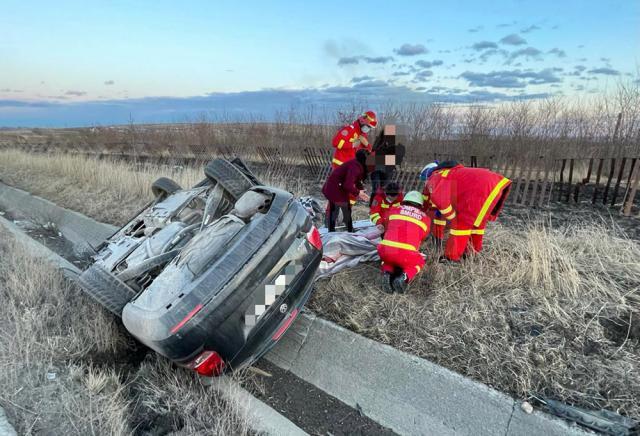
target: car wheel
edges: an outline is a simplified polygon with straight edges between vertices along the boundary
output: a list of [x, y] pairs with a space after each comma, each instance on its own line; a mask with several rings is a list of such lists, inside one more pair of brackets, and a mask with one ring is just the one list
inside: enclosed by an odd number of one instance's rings
[[90, 296], [104, 307], [119, 317], [121, 317], [123, 308], [136, 294], [136, 292], [108, 271], [99, 265], [94, 264], [81, 274], [78, 281], [83, 290]]
[[211, 180], [219, 184], [237, 200], [245, 192], [255, 185], [250, 178], [239, 168], [225, 159], [218, 158], [210, 162], [205, 168], [205, 175]]
[[178, 191], [182, 189], [179, 184], [174, 181], [170, 179], [165, 177], [161, 177], [154, 182], [151, 187], [154, 197], [159, 200], [162, 200]]

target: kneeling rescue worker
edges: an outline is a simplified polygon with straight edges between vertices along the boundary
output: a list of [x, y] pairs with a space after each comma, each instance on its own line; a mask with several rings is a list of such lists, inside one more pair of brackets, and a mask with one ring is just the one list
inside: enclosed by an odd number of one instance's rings
[[388, 222], [389, 212], [394, 207], [400, 206], [403, 199], [403, 194], [401, 186], [395, 182], [390, 182], [383, 188], [378, 188], [371, 202], [370, 213], [370, 221], [374, 224], [383, 232], [386, 230]]
[[437, 164], [428, 169], [426, 173], [427, 180], [426, 191], [430, 202], [450, 224], [450, 230], [445, 249], [445, 260], [458, 261], [467, 252], [470, 238], [472, 250], [479, 253], [482, 249], [483, 237], [487, 222], [496, 220], [502, 209], [509, 192], [511, 181], [499, 174], [483, 168], [468, 168], [454, 161], [448, 161]]
[[404, 293], [408, 285], [420, 271], [426, 262], [419, 250], [421, 244], [429, 233], [430, 227], [430, 219], [422, 209], [423, 205], [422, 193], [415, 191], [410, 191], [405, 196], [400, 206], [392, 207], [389, 213], [387, 228], [383, 239], [377, 247], [378, 252], [382, 261], [381, 268], [383, 272], [383, 291], [389, 293], [395, 292]]

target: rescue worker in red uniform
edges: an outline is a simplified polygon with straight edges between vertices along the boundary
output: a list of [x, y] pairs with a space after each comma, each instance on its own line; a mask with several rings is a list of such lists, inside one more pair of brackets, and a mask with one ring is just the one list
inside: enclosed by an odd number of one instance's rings
[[343, 218], [349, 232], [353, 232], [353, 228], [350, 198], [356, 198], [364, 187], [364, 181], [367, 176], [367, 170], [366, 161], [368, 153], [364, 150], [358, 150], [354, 159], [348, 161], [343, 165], [333, 171], [327, 179], [322, 189], [322, 191], [328, 201], [326, 223], [329, 232], [335, 231], [335, 225], [338, 214], [341, 209]]
[[332, 168], [336, 169], [344, 163], [354, 158], [357, 150], [363, 148], [370, 152], [371, 148], [368, 139], [368, 133], [377, 126], [377, 121], [376, 114], [372, 111], [367, 111], [351, 124], [342, 127], [335, 135], [332, 141], [332, 145], [335, 149], [332, 161]]
[[439, 163], [427, 176], [427, 190], [430, 201], [438, 210], [444, 219], [449, 222], [450, 230], [445, 249], [445, 260], [458, 261], [467, 252], [470, 238], [472, 250], [479, 253], [482, 249], [483, 238], [487, 222], [496, 220], [502, 209], [509, 192], [511, 181], [503, 176], [487, 169], [479, 168], [468, 168], [454, 161]]
[[388, 222], [388, 218], [391, 208], [399, 206], [403, 199], [403, 194], [402, 189], [397, 182], [390, 182], [383, 189], [379, 188], [373, 198], [371, 203], [370, 212], [370, 219], [373, 224], [377, 225], [379, 229], [383, 232], [386, 230]]
[[429, 174], [437, 167], [438, 163], [437, 161], [425, 166], [421, 172], [420, 177], [421, 181], [424, 182], [423, 195], [423, 199], [424, 205], [423, 210], [428, 214], [432, 221], [431, 234], [435, 239], [440, 247], [444, 238], [447, 221], [443, 218], [441, 214], [431, 201], [429, 195], [426, 182], [428, 173]]
[[404, 293], [408, 285], [420, 271], [426, 262], [419, 250], [422, 243], [429, 233], [430, 227], [430, 219], [422, 209], [423, 205], [422, 194], [417, 191], [410, 191], [405, 196], [400, 206], [391, 208], [389, 213], [387, 229], [383, 239], [377, 247], [382, 262], [381, 267], [383, 274], [383, 290], [387, 293], [397, 292]]

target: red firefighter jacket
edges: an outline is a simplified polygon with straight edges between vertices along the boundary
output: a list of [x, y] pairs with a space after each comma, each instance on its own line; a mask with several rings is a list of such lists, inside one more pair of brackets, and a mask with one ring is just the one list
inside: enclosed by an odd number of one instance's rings
[[422, 242], [429, 233], [430, 227], [430, 219], [425, 212], [418, 208], [407, 204], [391, 208], [388, 218], [388, 223], [384, 237], [380, 244], [386, 246], [413, 251], [418, 251]]
[[460, 164], [452, 168], [437, 170], [428, 180], [426, 186], [430, 204], [433, 204], [447, 221], [455, 220], [458, 224], [468, 227], [482, 227], [489, 220], [495, 220], [500, 211], [494, 209], [501, 197], [503, 191], [509, 187], [511, 181], [499, 174], [483, 168], [467, 168]]
[[362, 146], [371, 152], [371, 145], [361, 145], [362, 140], [364, 137], [364, 143], [368, 141], [367, 135], [361, 131], [360, 126], [356, 121], [354, 123], [343, 127], [336, 133], [332, 141], [332, 145], [335, 149], [332, 161], [332, 168], [336, 168], [355, 157], [355, 152]]
[[378, 224], [383, 225], [386, 229], [388, 222], [388, 218], [391, 208], [399, 206], [403, 199], [403, 193], [399, 193], [394, 203], [389, 203], [383, 190], [379, 188], [376, 192], [371, 204], [370, 211], [370, 219], [373, 224]]
[[333, 170], [323, 185], [322, 192], [328, 200], [334, 203], [344, 203], [349, 202], [351, 196], [355, 198], [363, 187], [363, 181], [365, 177], [365, 171], [361, 164], [355, 159], [353, 159]]
[[435, 226], [446, 226], [447, 222], [440, 214], [437, 207], [431, 202], [431, 198], [429, 194], [426, 182], [423, 191], [423, 209], [432, 219], [432, 224]]

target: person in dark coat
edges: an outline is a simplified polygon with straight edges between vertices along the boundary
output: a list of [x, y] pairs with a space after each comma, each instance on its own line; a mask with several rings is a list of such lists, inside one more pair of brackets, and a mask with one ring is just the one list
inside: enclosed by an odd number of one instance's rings
[[405, 153], [405, 147], [401, 144], [396, 144], [396, 125], [385, 125], [382, 131], [375, 140], [373, 147], [373, 151], [375, 166], [370, 175], [372, 187], [371, 200], [379, 189], [383, 187], [394, 178], [396, 167], [402, 163]]
[[357, 197], [364, 186], [364, 181], [367, 176], [367, 168], [366, 163], [368, 152], [364, 150], [358, 150], [354, 159], [348, 161], [334, 170], [327, 179], [322, 189], [322, 192], [329, 202], [327, 210], [326, 222], [329, 232], [335, 232], [335, 225], [339, 212], [342, 211], [345, 224], [349, 232], [353, 232], [353, 225], [351, 211], [350, 196]]

